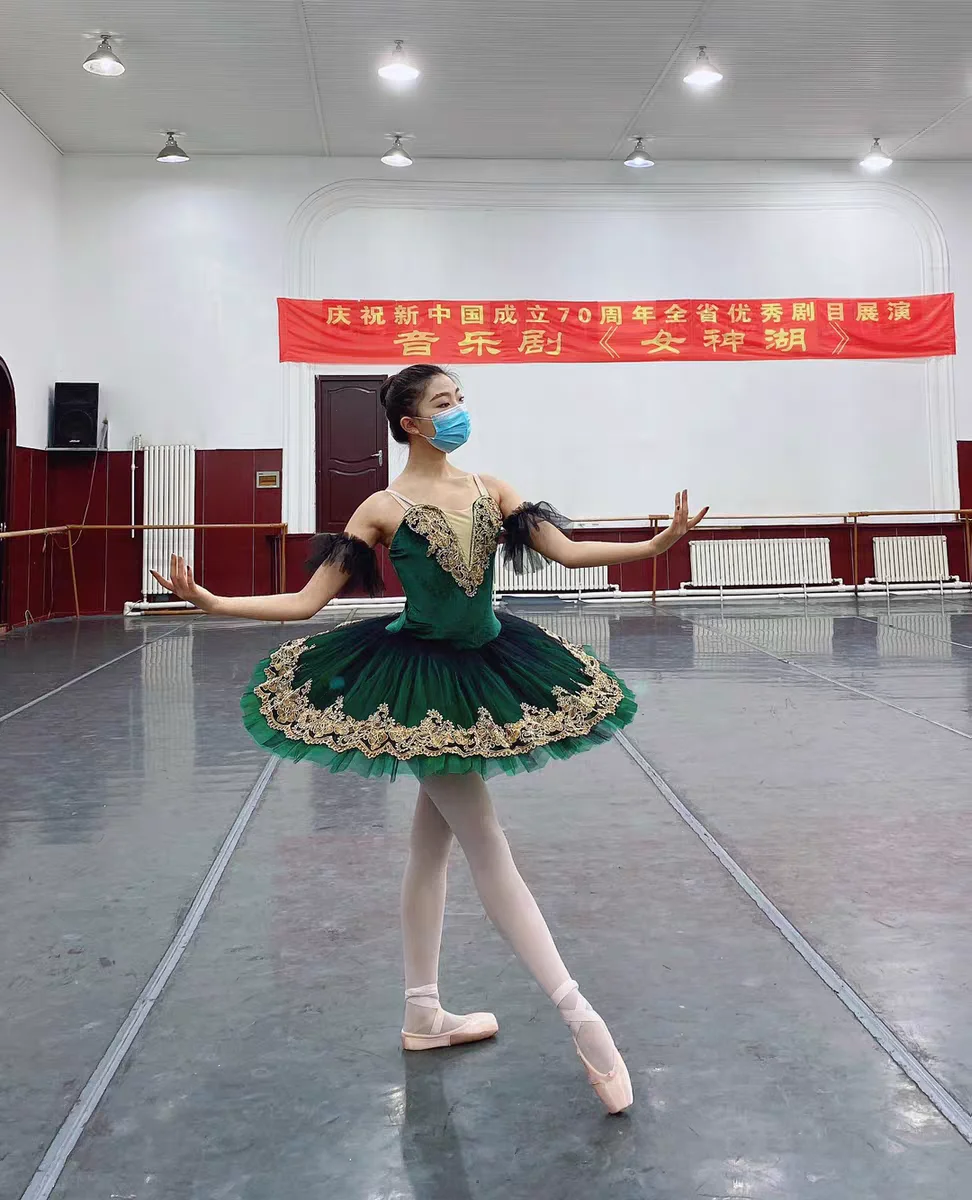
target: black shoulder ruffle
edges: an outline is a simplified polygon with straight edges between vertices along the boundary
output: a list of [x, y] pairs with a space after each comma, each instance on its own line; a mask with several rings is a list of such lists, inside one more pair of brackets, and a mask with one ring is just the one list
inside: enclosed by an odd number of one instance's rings
[[346, 533], [319, 533], [310, 540], [310, 553], [305, 566], [312, 573], [325, 564], [333, 564], [350, 576], [344, 587], [351, 586], [357, 590], [363, 590], [370, 596], [380, 595], [384, 590], [375, 550], [360, 538]]
[[518, 574], [531, 573], [540, 569], [545, 559], [532, 545], [532, 536], [542, 522], [548, 522], [563, 530], [569, 528], [570, 521], [549, 504], [545, 502], [533, 503], [524, 503], [506, 517], [503, 523], [505, 538], [503, 549], [504, 562]]

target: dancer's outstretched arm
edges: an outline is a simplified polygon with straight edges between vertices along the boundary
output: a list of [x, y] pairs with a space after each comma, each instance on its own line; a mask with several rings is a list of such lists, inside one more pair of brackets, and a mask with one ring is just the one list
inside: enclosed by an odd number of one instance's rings
[[[709, 510], [706, 506], [694, 516], [689, 515], [688, 491], [681, 491], [675, 495], [674, 517], [670, 526], [651, 539], [635, 542], [620, 543], [596, 541], [572, 541], [552, 521], [544, 519], [542, 513], [531, 517], [530, 506], [525, 506], [532, 548], [545, 557], [570, 568], [608, 566], [655, 557], [664, 553], [701, 522]], [[492, 491], [499, 493], [499, 503], [507, 523], [525, 508], [523, 500], [509, 484], [492, 477], [482, 477]]]
[[[202, 611], [212, 614], [268, 621], [298, 621], [310, 619], [333, 599], [351, 578], [352, 570], [347, 569], [348, 556], [338, 554], [323, 562], [300, 591], [273, 595], [227, 597], [214, 594], [197, 583], [193, 577], [192, 569], [181, 556], [172, 555], [168, 578], [153, 570], [152, 575], [164, 588], [183, 600], [189, 601]], [[380, 519], [382, 508], [378, 493], [364, 502], [351, 518], [342, 537], [353, 539], [347, 546], [364, 555], [372, 552], [381, 535]]]

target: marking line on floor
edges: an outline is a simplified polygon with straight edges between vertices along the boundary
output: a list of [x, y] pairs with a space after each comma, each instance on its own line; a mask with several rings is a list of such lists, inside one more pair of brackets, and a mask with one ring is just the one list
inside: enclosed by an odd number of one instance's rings
[[54, 688], [43, 694], [0, 716], [0, 724], [26, 711], [45, 700], [54, 696], [76, 683], [81, 681], [129, 656], [140, 652], [150, 645], [157, 643], [189, 625], [192, 622], [182, 622], [155, 638], [145, 640], [138, 645], [107, 661], [102, 663]]
[[[944, 644], [972, 650], [972, 644], [958, 641], [928, 633], [924, 631], [901, 625], [896, 624], [890, 619], [882, 621], [875, 617], [868, 617], [856, 612], [853, 618], [881, 627], [891, 629]], [[968, 615], [966, 614], [945, 614], [949, 615]]]
[[[745, 645], [787, 666], [859, 696], [874, 701], [900, 713], [913, 717], [945, 731], [951, 732], [967, 740], [972, 741], [972, 733], [936, 720], [914, 709], [910, 709], [891, 700], [827, 675], [792, 659], [776, 653], [759, 644], [737, 634], [731, 633], [716, 625], [702, 622], [702, 626], [718, 635]], [[692, 625], [698, 624], [690, 619]]]
[[621, 731], [616, 731], [614, 737], [667, 802], [700, 839], [750, 898], [817, 975], [836, 995], [880, 1046], [909, 1077], [936, 1108], [968, 1142], [972, 1143], [972, 1116], [904, 1044], [898, 1036], [820, 953], [814, 948], [676, 794], [661, 775]]
[[23, 1195], [22, 1200], [46, 1200], [56, 1185], [67, 1161], [108, 1086], [121, 1065], [129, 1049], [187, 948], [210, 902], [220, 880], [280, 761], [276, 757], [268, 759], [248, 795], [196, 894], [181, 925], [145, 986], [56, 1134]]

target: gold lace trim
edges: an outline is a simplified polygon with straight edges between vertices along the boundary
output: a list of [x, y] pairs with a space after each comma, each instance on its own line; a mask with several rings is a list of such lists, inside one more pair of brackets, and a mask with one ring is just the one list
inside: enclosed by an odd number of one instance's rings
[[545, 630], [548, 636], [565, 647], [582, 665], [591, 682], [575, 693], [558, 685], [552, 688], [555, 710], [523, 704], [520, 720], [500, 725], [484, 706], [479, 708], [475, 724], [463, 729], [431, 708], [417, 725], [405, 726], [393, 719], [384, 702], [367, 719], [357, 719], [344, 712], [342, 695], [322, 711], [309, 702], [310, 680], [294, 689], [293, 680], [307, 637], [288, 642], [273, 653], [265, 672], [267, 680], [254, 689], [269, 727], [307, 745], [322, 745], [335, 752], [359, 751], [371, 759], [388, 754], [400, 760], [445, 755], [496, 758], [524, 755], [546, 744], [588, 734], [597, 724], [615, 712], [624, 695], [618, 682], [604, 671], [599, 661], [582, 649]]
[[472, 507], [472, 532], [469, 562], [467, 562], [456, 534], [441, 510], [432, 505], [418, 504], [407, 510], [403, 519], [410, 529], [424, 537], [429, 544], [428, 557], [434, 555], [439, 566], [450, 574], [467, 596], [474, 597], [482, 583], [496, 548], [499, 533], [502, 528], [502, 513], [491, 496], [485, 495], [477, 498]]

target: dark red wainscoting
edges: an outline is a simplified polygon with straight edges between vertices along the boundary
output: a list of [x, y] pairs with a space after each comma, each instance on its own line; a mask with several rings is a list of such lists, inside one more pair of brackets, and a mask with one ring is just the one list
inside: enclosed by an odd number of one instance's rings
[[[74, 523], [127, 525], [131, 520], [131, 454], [123, 450], [92, 455], [18, 448], [15, 453], [11, 530]], [[282, 470], [280, 449], [196, 451], [196, 519], [198, 523], [269, 523], [281, 520], [281, 490], [256, 488], [256, 471]], [[141, 597], [141, 533], [90, 530], [73, 536], [80, 608], [83, 614], [120, 613], [125, 602]], [[9, 617], [13, 624], [74, 613], [66, 535], [51, 535], [9, 542]], [[195, 535], [194, 566], [199, 580], [221, 594], [264, 594], [279, 589], [272, 533], [213, 529]], [[610, 568], [609, 579], [624, 591], [673, 591], [690, 578], [688, 541], [683, 541], [661, 558]], [[825, 536], [830, 540], [833, 575], [847, 584], [854, 582], [852, 526], [794, 526], [700, 531], [696, 537], [736, 538]], [[861, 525], [858, 537], [858, 582], [873, 574], [873, 538], [878, 535], [947, 532], [951, 571], [968, 580], [964, 535], [961, 526]], [[299, 590], [305, 583], [309, 535], [290, 535], [287, 540], [286, 589]], [[972, 510], [972, 441], [957, 444], [961, 505]], [[651, 535], [647, 529], [581, 531], [578, 538], [614, 541], [639, 540]], [[398, 596], [402, 592], [383, 548], [378, 549], [387, 596]], [[137, 462], [135, 523], [142, 522], [142, 470]]]
[[[8, 563], [7, 579], [9, 588], [8, 619], [12, 625], [21, 625], [32, 619], [39, 619], [46, 614], [49, 606], [47, 601], [45, 537], [10, 539], [7, 543]], [[12, 504], [9, 523], [9, 529], [44, 528], [47, 524], [47, 462], [45, 451], [19, 447], [15, 450]]]
[[[22, 529], [68, 524], [127, 525], [132, 524], [131, 451], [90, 453], [16, 449], [12, 527]], [[196, 461], [196, 522], [237, 523], [280, 522], [281, 489], [256, 489], [256, 470], [281, 470], [282, 450], [198, 451]], [[125, 602], [141, 597], [142, 533], [88, 529], [72, 536], [80, 611], [84, 615], [121, 613]], [[10, 620], [14, 625], [75, 612], [66, 534], [10, 541]], [[278, 587], [271, 532], [222, 530], [197, 533], [194, 565], [200, 579], [212, 589], [227, 594], [269, 593]], [[136, 459], [135, 524], [143, 522], [141, 454]]]
[[[276, 523], [281, 521], [281, 489], [256, 489], [256, 471], [282, 471], [282, 449], [257, 450], [200, 450], [196, 456], [196, 523]], [[274, 562], [274, 535], [273, 531], [214, 530], [197, 532], [195, 539], [195, 573], [200, 582], [209, 589], [223, 595], [267, 594], [279, 588]]]
[[[47, 516], [49, 525], [80, 524], [91, 526], [132, 524], [131, 452], [115, 451], [90, 454], [48, 451]], [[132, 536], [128, 530], [85, 529], [72, 534], [79, 604], [82, 614], [119, 613], [126, 601], [139, 599], [141, 586], [141, 533]], [[69, 615], [74, 609], [66, 535], [56, 535], [49, 556], [53, 615]], [[141, 487], [136, 487], [135, 524], [141, 522]], [[141, 472], [136, 470], [137, 483]]]

